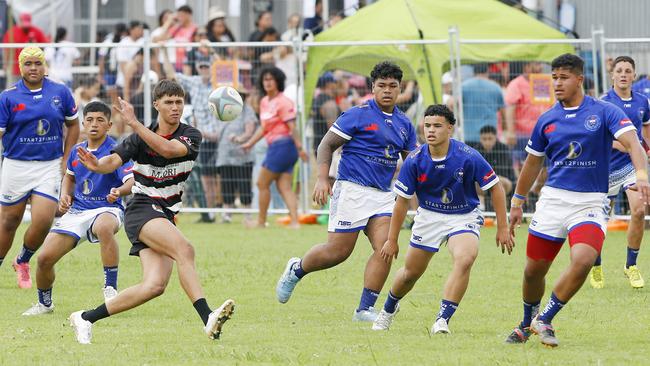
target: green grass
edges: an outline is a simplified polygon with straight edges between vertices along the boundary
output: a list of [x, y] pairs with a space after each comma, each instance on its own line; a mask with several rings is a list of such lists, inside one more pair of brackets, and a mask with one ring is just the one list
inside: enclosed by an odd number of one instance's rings
[[[101, 304], [102, 273], [98, 248], [85, 243], [59, 262], [54, 292], [55, 314], [29, 318], [21, 317], [21, 313], [36, 301], [36, 290], [17, 290], [9, 259], [0, 268], [0, 365], [89, 365], [272, 364], [293, 365], [316, 364], [358, 365], [419, 364], [497, 365], [512, 364], [550, 365], [585, 364], [642, 364], [648, 362], [647, 336], [650, 322], [648, 290], [633, 291], [622, 274], [625, 252], [624, 233], [610, 232], [604, 250], [605, 288], [597, 291], [586, 285], [556, 318], [554, 323], [561, 343], [559, 348], [550, 350], [541, 346], [536, 338], [522, 346], [504, 345], [503, 339], [521, 318], [521, 276], [525, 257], [524, 228], [518, 234], [517, 246], [512, 256], [503, 255], [494, 246], [494, 228], [484, 228], [480, 252], [466, 296], [451, 322], [452, 336], [430, 336], [428, 331], [437, 312], [442, 286], [451, 265], [446, 249], [434, 257], [427, 272], [402, 302], [401, 311], [389, 332], [371, 332], [369, 324], [352, 323], [350, 319], [360, 294], [364, 264], [371, 250], [365, 236], [360, 240], [354, 253], [346, 262], [333, 269], [309, 275], [298, 286], [290, 303], [281, 306], [275, 299], [274, 287], [288, 257], [301, 255], [314, 244], [326, 239], [325, 227], [308, 225], [298, 232], [275, 227], [264, 230], [244, 230], [239, 224], [223, 225], [191, 224], [196, 216], [182, 216], [180, 227], [196, 247], [197, 264], [209, 303], [215, 308], [226, 298], [234, 298], [238, 305], [234, 318], [227, 324], [220, 341], [212, 342], [203, 335], [200, 320], [179, 286], [176, 272], [165, 295], [139, 308], [99, 322], [93, 328], [93, 345], [85, 346], [77, 344], [66, 319], [71, 312]], [[121, 256], [119, 286], [124, 288], [139, 281], [141, 272], [138, 259], [127, 256], [129, 245], [124, 235], [120, 233]], [[548, 276], [548, 289], [568, 262], [568, 251], [564, 247]], [[402, 254], [388, 279], [403, 262], [408, 234], [402, 231]], [[641, 253], [640, 267], [650, 273], [646, 253]], [[7, 258], [14, 257], [19, 248], [19, 238]], [[386, 287], [378, 302], [379, 307], [385, 299]]]

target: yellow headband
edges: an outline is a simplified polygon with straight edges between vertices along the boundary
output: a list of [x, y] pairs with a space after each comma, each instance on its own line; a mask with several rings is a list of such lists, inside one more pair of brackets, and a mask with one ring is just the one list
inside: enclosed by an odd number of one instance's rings
[[19, 57], [19, 66], [22, 72], [22, 70], [24, 63], [28, 57], [35, 57], [39, 59], [45, 66], [46, 64], [45, 55], [42, 49], [38, 47], [30, 46], [25, 48], [20, 52]]

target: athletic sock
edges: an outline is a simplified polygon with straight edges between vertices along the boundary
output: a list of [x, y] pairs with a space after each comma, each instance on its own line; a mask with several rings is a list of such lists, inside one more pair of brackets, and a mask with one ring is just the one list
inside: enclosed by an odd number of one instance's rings
[[563, 307], [567, 303], [561, 301], [556, 297], [555, 293], [552, 293], [548, 303], [544, 309], [540, 314], [539, 319], [549, 324], [551, 323], [554, 317]]
[[374, 291], [364, 287], [361, 297], [359, 306], [357, 310], [357, 312], [364, 310], [367, 310], [374, 306], [376, 302], [379, 295], [379, 292]]
[[448, 323], [455, 312], [459, 304], [454, 302], [444, 299], [441, 301], [439, 313], [436, 318], [436, 320], [441, 318], [445, 319]]
[[540, 304], [540, 301], [535, 302], [531, 303], [528, 303], [524, 301], [523, 303], [524, 309], [524, 316], [522, 321], [520, 325], [522, 329], [523, 328], [527, 328], [531, 326], [530, 325], [534, 316], [538, 313]]
[[86, 311], [81, 314], [82, 319], [83, 319], [90, 322], [90, 323], [94, 323], [99, 320], [109, 317], [110, 315], [107, 310], [106, 305], [105, 303], [92, 310]]
[[306, 275], [307, 274], [303, 269], [301, 264], [302, 262], [300, 259], [300, 261], [294, 264], [292, 268], [292, 270], [295, 276], [299, 279], [300, 279]]
[[392, 314], [394, 313], [398, 304], [402, 297], [398, 297], [394, 295], [393, 295], [391, 291], [389, 291], [388, 296], [385, 302], [384, 307], [384, 311], [385, 311]]
[[20, 264], [23, 263], [28, 263], [35, 252], [35, 250], [32, 250], [28, 248], [23, 244], [23, 246], [19, 254], [16, 259], [16, 263]]
[[205, 298], [200, 298], [193, 303], [193, 305], [195, 309], [201, 318], [205, 326], [206, 323], [207, 324], [208, 319], [211, 312], [212, 312]]
[[600, 266], [601, 264], [601, 254], [599, 254], [594, 263], [594, 266]]
[[637, 263], [637, 257], [639, 253], [639, 249], [635, 249], [628, 247], [627, 248], [627, 255], [626, 268], [628, 268], [631, 266], [635, 266]]
[[52, 288], [44, 289], [40, 289], [39, 287], [38, 292], [38, 299], [39, 303], [45, 306], [50, 307], [52, 304]]
[[117, 284], [118, 268], [117, 266], [111, 267], [106, 267], [105, 265], [104, 269], [105, 285], [104, 287], [112, 287], [117, 290]]

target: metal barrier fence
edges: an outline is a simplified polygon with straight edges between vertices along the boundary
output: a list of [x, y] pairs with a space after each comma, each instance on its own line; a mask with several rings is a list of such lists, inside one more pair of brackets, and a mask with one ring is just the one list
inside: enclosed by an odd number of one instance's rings
[[[286, 73], [285, 94], [294, 101], [303, 145], [311, 158], [294, 169], [294, 190], [299, 198], [301, 212], [326, 213], [325, 208], [313, 206], [311, 195], [315, 174], [315, 148], [331, 122], [323, 113], [329, 108], [339, 113], [368, 99], [371, 95], [367, 75], [352, 74], [343, 70], [332, 70], [320, 76], [309, 111], [304, 104], [305, 65], [309, 48], [318, 47], [334, 50], [338, 47], [402, 47], [406, 44], [441, 45], [450, 49], [442, 80], [433, 80], [443, 86], [439, 101], [452, 107], [459, 121], [456, 136], [481, 152], [504, 180], [506, 191], [512, 192], [525, 155], [523, 149], [537, 116], [553, 103], [548, 60], [536, 61], [535, 55], [515, 60], [493, 60], [487, 65], [463, 57], [463, 46], [478, 44], [499, 48], [517, 45], [542, 45], [561, 44], [571, 46], [586, 62], [586, 93], [595, 96], [601, 95], [611, 84], [607, 69], [607, 60], [624, 54], [637, 59], [637, 75], [650, 74], [650, 39], [607, 39], [602, 30], [595, 30], [590, 39], [564, 40], [464, 40], [456, 29], [450, 29], [449, 38], [440, 40], [356, 42], [307, 42], [297, 39], [291, 42], [233, 43], [205, 43], [198, 34], [194, 43], [163, 45], [151, 42], [148, 33], [139, 44], [91, 43], [41, 44], [48, 56], [51, 77], [67, 84], [73, 91], [81, 110], [93, 98], [113, 103], [119, 95], [134, 104], [138, 119], [148, 125], [157, 116], [151, 100], [151, 86], [159, 79], [172, 77], [178, 79], [189, 94], [184, 114], [184, 121], [197, 126], [205, 136], [197, 167], [187, 185], [185, 211], [219, 214], [227, 221], [232, 213], [249, 214], [257, 212], [256, 179], [267, 148], [262, 139], [249, 154], [238, 147], [259, 125], [259, 102], [264, 93], [257, 87], [259, 71], [266, 66], [275, 65]], [[234, 84], [245, 98], [246, 108], [238, 120], [228, 123], [218, 122], [207, 110], [207, 95], [201, 88], [211, 90], [218, 84]], [[422, 144], [421, 125], [426, 104], [416, 82], [405, 79], [398, 104], [417, 127], [419, 140]], [[114, 117], [111, 134], [119, 140], [130, 132], [123, 122]], [[274, 188], [270, 213], [285, 213], [286, 209], [278, 192]], [[621, 196], [615, 201], [615, 215], [627, 216], [625, 197]], [[534, 203], [544, 178], [542, 174], [531, 193], [530, 202]], [[12, 57], [3, 81], [8, 84], [16, 76], [12, 74]], [[26, 46], [22, 44], [1, 44], [2, 52]], [[491, 204], [488, 196], [483, 203], [487, 215], [491, 214]], [[347, 62], [365, 63], [362, 56]], [[204, 70], [206, 65], [210, 66], [207, 76]]]

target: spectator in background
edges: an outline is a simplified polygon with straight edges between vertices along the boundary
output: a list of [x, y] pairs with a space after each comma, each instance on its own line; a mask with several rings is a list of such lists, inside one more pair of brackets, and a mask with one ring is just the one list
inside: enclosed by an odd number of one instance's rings
[[198, 27], [194, 37], [193, 42], [201, 43], [200, 47], [189, 49], [187, 56], [187, 60], [183, 68], [183, 73], [186, 75], [199, 75], [199, 71], [197, 67], [198, 63], [204, 64], [207, 62], [209, 65], [213, 59], [218, 57], [213, 57], [215, 53], [213, 49], [208, 44], [208, 33], [205, 27]]
[[[169, 31], [170, 36], [178, 43], [187, 43], [192, 42], [192, 38], [197, 28], [193, 21], [193, 12], [191, 7], [187, 5], [182, 5], [177, 10], [176, 15], [177, 23], [171, 27]], [[176, 61], [174, 65], [177, 72], [181, 72], [186, 61], [186, 49], [182, 47], [178, 47], [176, 50]]]
[[99, 69], [99, 75], [110, 99], [111, 104], [117, 103], [118, 91], [116, 83], [118, 68], [118, 64], [116, 56], [118, 50], [113, 45], [118, 44], [122, 38], [128, 36], [128, 29], [125, 23], [117, 23], [113, 32], [108, 34], [102, 43], [104, 47], [100, 48], [98, 61]]
[[[159, 14], [158, 21], [158, 26], [151, 34], [151, 39], [153, 43], [157, 43], [164, 42], [168, 58], [174, 66], [176, 62], [176, 48], [172, 47], [175, 41], [171, 36], [170, 30], [178, 20], [173, 10], [165, 9]], [[159, 63], [156, 65], [156, 69], [154, 69], [159, 75], [163, 75], [164, 72], [161, 66], [164, 63], [161, 49], [154, 49]]]
[[[171, 80], [176, 80], [191, 97], [194, 125], [202, 134], [203, 138], [199, 150], [197, 161], [207, 207], [212, 208], [217, 207], [220, 191], [218, 186], [217, 165], [218, 144], [220, 136], [222, 124], [209, 110], [208, 99], [212, 89], [210, 81], [210, 60], [197, 60], [196, 67], [200, 75], [190, 76], [174, 71], [170, 62], [164, 56], [164, 64], [165, 72]], [[215, 222], [214, 214], [203, 213], [199, 222]]]
[[[497, 129], [489, 124], [480, 128], [480, 142], [476, 149], [490, 165], [498, 176], [504, 190], [507, 197], [512, 190], [515, 178], [510, 149], [504, 144], [497, 140]], [[478, 195], [482, 198], [485, 192], [481, 190], [477, 190]]]
[[[144, 26], [142, 22], [138, 21], [131, 21], [129, 25], [128, 35], [121, 40], [116, 51], [116, 58], [118, 66], [116, 85], [119, 88], [125, 89], [130, 86], [125, 79], [125, 71], [129, 63], [134, 61], [136, 55], [141, 49], [133, 46], [141, 46], [143, 43], [143, 36]], [[129, 93], [128, 91], [123, 94], [123, 99], [128, 102], [129, 100]]]
[[267, 140], [268, 148], [265, 160], [257, 181], [257, 186], [259, 190], [259, 215], [255, 227], [266, 228], [267, 213], [271, 197], [270, 185], [275, 181], [289, 212], [291, 220], [289, 227], [294, 228], [299, 228], [297, 208], [297, 197], [292, 188], [293, 178], [293, 168], [299, 157], [306, 161], [308, 158], [302, 147], [295, 123], [296, 111], [293, 102], [283, 94], [285, 83], [285, 76], [279, 68], [269, 67], [262, 70], [259, 77], [259, 87], [265, 95], [260, 102], [260, 118], [261, 126], [255, 133], [242, 147], [245, 151], [249, 151], [263, 137]]
[[[97, 77], [91, 76], [84, 76], [79, 78], [78, 86], [74, 91], [74, 97], [77, 107], [79, 114], [79, 119], [83, 121], [83, 117], [82, 112], [87, 104], [93, 101], [100, 101], [97, 97], [100, 92], [101, 84]], [[85, 139], [80, 136], [80, 141]]]
[[301, 18], [299, 14], [293, 13], [288, 17], [287, 24], [287, 29], [280, 37], [281, 40], [286, 42], [291, 41], [296, 38], [301, 36], [300, 29], [300, 22]]
[[[216, 165], [221, 181], [221, 191], [225, 208], [233, 208], [237, 193], [243, 208], [250, 208], [252, 201], [252, 175], [255, 156], [249, 151], [245, 151], [241, 145], [252, 137], [258, 123], [258, 119], [253, 109], [246, 101], [249, 91], [239, 86], [237, 90], [244, 101], [244, 108], [241, 114], [234, 120], [224, 124], [220, 135]], [[232, 219], [230, 213], [223, 213], [221, 222], [230, 223]], [[246, 213], [245, 220], [248, 220], [250, 215]]]
[[323, 8], [322, 4], [322, 0], [316, 0], [314, 9], [315, 13], [313, 17], [306, 18], [304, 21], [304, 30], [311, 32], [314, 36], [320, 33], [323, 29], [323, 25], [322, 12]]
[[138, 88], [134, 92], [131, 98], [134, 109], [134, 113], [138, 119], [138, 121], [142, 121], [145, 126], [148, 127], [150, 126], [152, 122], [157, 120], [158, 112], [155, 108], [153, 104], [150, 104], [149, 107], [151, 111], [151, 119], [149, 120], [145, 119], [144, 86], [147, 80], [147, 75], [152, 89], [159, 80], [158, 74], [154, 70], [149, 70], [148, 73], [143, 73], [138, 82]]
[[[48, 43], [50, 40], [41, 29], [32, 24], [32, 18], [30, 13], [23, 12], [19, 16], [18, 23], [7, 30], [3, 36], [2, 43]], [[3, 63], [5, 70], [5, 74], [7, 78], [7, 86], [12, 84], [20, 78], [20, 73], [18, 57], [23, 48], [3, 49]]]
[[[232, 32], [228, 27], [225, 18], [227, 14], [218, 7], [211, 7], [208, 14], [207, 33], [208, 40], [212, 43], [217, 42], [235, 42], [236, 40]], [[223, 58], [235, 58], [234, 50], [230, 48], [217, 47], [215, 52]]]
[[317, 83], [320, 93], [313, 99], [311, 114], [313, 134], [313, 147], [315, 156], [319, 145], [329, 128], [340, 115], [340, 110], [336, 102], [337, 81], [333, 73], [328, 71], [319, 78]]
[[443, 73], [441, 80], [442, 86], [442, 100], [443, 104], [447, 106], [451, 111], [454, 111], [454, 106], [455, 102], [453, 96], [453, 77], [450, 71]]
[[496, 83], [488, 78], [488, 63], [479, 63], [474, 66], [474, 77], [470, 78], [462, 83], [462, 90], [464, 123], [463, 130], [465, 143], [473, 147], [477, 147], [480, 137], [480, 130], [483, 126], [488, 125], [492, 126], [496, 129], [498, 120], [497, 113], [501, 114], [501, 120], [506, 121], [503, 115], [504, 111], [504, 101], [501, 87]]
[[650, 75], [646, 75], [648, 76], [642, 76], [638, 81], [633, 84], [632, 89], [635, 93], [636, 92], [643, 94], [647, 97], [650, 98]]
[[267, 29], [273, 27], [272, 18], [272, 13], [269, 11], [264, 11], [258, 15], [258, 17], [255, 23], [256, 29], [249, 37], [248, 42], [258, 42], [262, 41], [263, 32]]
[[73, 81], [72, 66], [77, 63], [78, 60], [81, 55], [80, 51], [75, 47], [65, 45], [72, 43], [66, 40], [67, 33], [67, 29], [63, 27], [57, 27], [54, 43], [57, 45], [53, 47], [48, 47], [44, 50], [49, 72], [48, 77], [55, 81], [60, 82], [72, 89]]
[[525, 148], [531, 135], [533, 129], [539, 117], [550, 105], [533, 104], [533, 100], [532, 89], [529, 80], [529, 74], [542, 73], [542, 65], [538, 62], [529, 62], [523, 65], [523, 73], [511, 81], [508, 85], [505, 92], [505, 101], [506, 105], [505, 114], [505, 124], [506, 128], [504, 134], [506, 144], [513, 149], [513, 158], [515, 169], [519, 171], [527, 155]]

